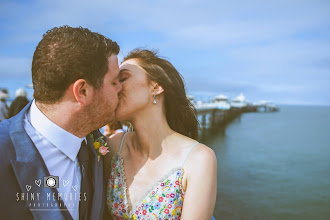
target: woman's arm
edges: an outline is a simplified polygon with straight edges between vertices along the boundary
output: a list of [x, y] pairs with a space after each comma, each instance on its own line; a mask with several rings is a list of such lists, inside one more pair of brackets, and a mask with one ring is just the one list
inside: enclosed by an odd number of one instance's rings
[[214, 151], [210, 148], [204, 145], [198, 145], [191, 153], [187, 159], [184, 166], [186, 178], [186, 190], [183, 204], [181, 220], [210, 220], [212, 217], [215, 205], [216, 200], [217, 188], [217, 162], [216, 157]]

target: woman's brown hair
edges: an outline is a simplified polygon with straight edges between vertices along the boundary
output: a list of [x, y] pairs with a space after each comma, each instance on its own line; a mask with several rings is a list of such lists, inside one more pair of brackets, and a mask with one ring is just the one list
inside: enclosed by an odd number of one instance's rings
[[155, 51], [140, 49], [136, 49], [132, 51], [125, 57], [123, 62], [130, 59], [137, 59], [140, 67], [144, 69], [147, 74], [148, 79], [157, 82], [164, 89], [165, 101], [165, 112], [167, 121], [171, 129], [179, 133], [194, 139], [198, 139], [199, 123], [197, 119], [196, 111], [192, 103], [188, 100], [182, 76], [170, 62], [158, 56]]

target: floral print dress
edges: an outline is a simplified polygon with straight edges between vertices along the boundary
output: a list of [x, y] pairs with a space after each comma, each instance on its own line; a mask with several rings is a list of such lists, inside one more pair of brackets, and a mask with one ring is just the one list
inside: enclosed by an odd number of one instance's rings
[[126, 181], [123, 163], [123, 159], [120, 153], [126, 133], [125, 133], [122, 140], [119, 152], [118, 152], [113, 156], [111, 164], [111, 172], [107, 187], [107, 204], [109, 212], [110, 212], [115, 220], [128, 219], [149, 220], [147, 219], [162, 220], [177, 220], [181, 218], [182, 209], [185, 193], [182, 186], [183, 166], [185, 160], [190, 152], [199, 142], [195, 143], [189, 150], [181, 166], [173, 169], [160, 181], [154, 184], [145, 194], [133, 207], [131, 210], [128, 210], [128, 204], [126, 192]]

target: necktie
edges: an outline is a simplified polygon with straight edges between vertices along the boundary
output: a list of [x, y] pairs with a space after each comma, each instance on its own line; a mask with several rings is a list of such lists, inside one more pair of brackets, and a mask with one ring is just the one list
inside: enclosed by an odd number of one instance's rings
[[81, 147], [78, 154], [78, 160], [80, 165], [81, 173], [81, 186], [80, 190], [81, 194], [81, 200], [79, 204], [79, 219], [86, 219], [88, 218], [87, 213], [92, 196], [91, 194], [92, 192], [91, 188], [92, 184], [91, 171], [90, 173], [89, 162], [89, 154], [85, 140], [81, 143]]

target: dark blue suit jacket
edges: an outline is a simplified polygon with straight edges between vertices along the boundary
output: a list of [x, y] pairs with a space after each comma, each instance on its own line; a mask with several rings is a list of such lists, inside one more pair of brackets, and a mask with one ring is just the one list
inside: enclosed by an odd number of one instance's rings
[[[55, 220], [73, 219], [68, 211], [67, 211], [63, 201], [52, 202], [53, 207], [48, 208], [52, 210], [38, 210], [34, 205], [39, 204], [41, 209], [46, 209], [42, 206], [49, 203], [49, 199], [53, 198], [53, 193], [57, 194], [56, 188], [43, 188], [43, 176], [49, 176], [49, 172], [39, 152], [25, 130], [23, 124], [23, 119], [26, 111], [30, 108], [32, 101], [19, 113], [13, 117], [0, 123], [0, 179], [1, 183], [0, 188], [0, 219], [38, 219]], [[92, 142], [88, 134], [87, 139], [89, 151], [92, 156], [91, 167], [93, 179], [93, 193], [92, 204], [88, 211], [91, 220], [102, 219], [105, 202], [105, 186], [103, 182], [103, 164], [102, 157], [99, 162]], [[93, 134], [95, 139], [102, 135], [97, 129]], [[36, 197], [32, 201], [31, 192]], [[41, 185], [36, 181], [41, 180]], [[38, 201], [37, 192], [40, 196]]]

